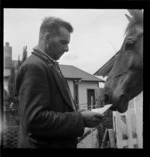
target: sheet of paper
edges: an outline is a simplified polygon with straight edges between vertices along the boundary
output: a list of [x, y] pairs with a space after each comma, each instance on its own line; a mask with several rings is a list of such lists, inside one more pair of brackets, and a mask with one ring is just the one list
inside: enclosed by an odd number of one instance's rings
[[112, 106], [112, 104], [109, 104], [105, 105], [105, 106], [101, 108], [93, 109], [91, 111], [103, 114], [105, 112]]

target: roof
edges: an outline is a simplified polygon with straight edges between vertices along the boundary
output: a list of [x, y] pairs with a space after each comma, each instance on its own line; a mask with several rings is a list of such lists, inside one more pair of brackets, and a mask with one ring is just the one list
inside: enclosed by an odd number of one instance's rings
[[83, 81], [88, 81], [101, 82], [105, 82], [105, 81], [97, 77], [82, 70], [74, 66], [70, 65], [64, 65], [60, 64], [60, 68], [62, 72], [66, 79], [81, 79]]
[[[74, 66], [70, 65], [64, 65], [60, 64], [60, 68], [65, 78], [68, 79], [79, 80], [81, 79], [83, 81], [88, 81], [101, 82], [105, 82], [105, 81], [97, 77], [82, 70]], [[18, 61], [14, 60], [13, 59], [13, 64], [16, 65]], [[7, 72], [6, 71], [6, 75], [8, 76], [11, 74]]]
[[98, 70], [94, 73], [94, 75], [106, 77], [104, 76], [108, 76], [108, 75], [112, 68], [115, 61], [115, 59], [117, 55], [119, 52], [119, 51], [107, 62]]

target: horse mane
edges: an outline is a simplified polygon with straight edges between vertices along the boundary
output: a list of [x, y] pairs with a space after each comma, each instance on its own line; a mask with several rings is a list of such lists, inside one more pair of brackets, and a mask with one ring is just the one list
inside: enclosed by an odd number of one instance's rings
[[128, 10], [130, 13], [132, 17], [130, 17], [130, 19], [125, 31], [125, 34], [128, 35], [132, 35], [136, 34], [136, 28], [138, 27], [143, 28], [143, 11], [141, 10]]

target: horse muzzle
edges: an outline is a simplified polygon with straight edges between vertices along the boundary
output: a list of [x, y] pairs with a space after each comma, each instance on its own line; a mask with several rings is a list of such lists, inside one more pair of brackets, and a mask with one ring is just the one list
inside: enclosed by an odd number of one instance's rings
[[113, 111], [117, 111], [121, 113], [123, 113], [127, 111], [128, 107], [128, 100], [126, 96], [124, 95], [123, 94], [117, 97], [113, 96], [114, 95], [110, 95], [106, 93], [104, 95], [104, 102], [105, 106], [107, 104], [111, 104], [113, 105], [109, 108]]

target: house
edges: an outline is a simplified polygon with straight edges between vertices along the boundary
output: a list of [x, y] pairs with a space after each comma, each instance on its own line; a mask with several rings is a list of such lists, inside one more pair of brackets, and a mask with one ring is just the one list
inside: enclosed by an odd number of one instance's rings
[[[113, 112], [113, 127], [116, 137], [116, 144], [117, 148], [143, 148], [143, 115], [143, 93], [140, 93], [138, 96], [129, 101], [129, 104], [128, 109], [125, 113]], [[112, 68], [115, 61], [115, 59], [118, 53], [116, 53], [110, 60], [94, 73], [94, 75], [105, 77], [107, 77]]]
[[99, 82], [104, 82], [103, 80], [96, 77], [95, 76], [88, 73], [74, 66], [70, 65], [60, 65], [60, 68], [63, 74], [67, 80], [68, 83], [73, 97], [77, 105], [78, 104], [81, 110], [82, 109], [90, 109], [91, 107], [91, 105], [96, 105], [95, 98], [96, 100], [96, 90], [100, 89], [99, 88]]
[[[105, 82], [101, 79], [97, 78], [97, 77], [82, 70], [74, 66], [70, 65], [60, 65], [60, 68], [64, 76], [67, 80], [73, 98], [75, 102], [79, 105], [80, 109], [84, 109], [91, 108], [91, 105], [96, 105], [95, 99], [96, 91], [97, 90], [99, 89], [99, 82]], [[8, 79], [10, 74], [10, 70], [12, 65], [16, 66], [18, 61], [12, 60], [12, 49], [9, 45], [9, 43], [6, 43], [4, 50], [5, 65], [4, 68], [4, 88], [7, 89]]]

